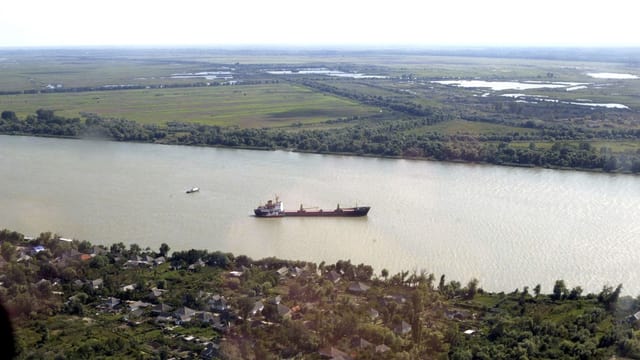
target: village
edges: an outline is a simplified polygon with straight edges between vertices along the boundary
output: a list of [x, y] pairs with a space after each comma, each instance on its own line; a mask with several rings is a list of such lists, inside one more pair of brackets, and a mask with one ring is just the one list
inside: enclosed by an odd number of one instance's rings
[[[569, 302], [570, 289], [561, 289], [559, 305], [537, 288], [530, 294], [528, 288], [508, 294], [487, 294], [473, 278], [465, 287], [456, 281], [446, 282], [444, 274], [436, 286], [434, 276], [425, 272], [402, 272], [392, 275], [384, 268], [377, 276], [370, 266], [343, 261], [332, 264], [318, 264], [269, 258], [254, 260], [242, 255], [194, 250], [170, 252], [166, 243], [157, 251], [119, 243], [106, 247], [45, 233], [34, 239], [5, 230], [0, 233], [0, 295], [13, 315], [18, 347], [24, 358], [43, 357], [95, 358], [124, 357], [147, 359], [266, 359], [270, 358], [365, 359], [462, 358], [474, 352], [491, 357], [491, 351], [508, 351], [505, 346], [494, 348], [486, 344], [505, 342], [520, 327], [518, 317], [525, 319], [544, 310], [546, 316], [558, 317], [552, 304], [562, 313], [569, 306], [582, 308], [570, 318], [557, 320], [555, 327], [574, 325], [588, 314], [592, 323], [589, 334], [600, 342], [588, 351], [605, 353], [613, 345], [602, 341], [614, 318], [597, 299], [577, 295]], [[584, 334], [576, 343], [583, 344], [591, 337]]]

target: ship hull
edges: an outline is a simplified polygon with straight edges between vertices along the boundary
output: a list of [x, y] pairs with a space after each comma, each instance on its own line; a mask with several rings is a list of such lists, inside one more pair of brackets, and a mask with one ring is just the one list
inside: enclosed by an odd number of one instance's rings
[[336, 210], [330, 210], [328, 211], [324, 210], [310, 211], [306, 210], [300, 211], [285, 211], [283, 216], [300, 217], [358, 217], [367, 215], [370, 207], [357, 207], [355, 208], [348, 208]]
[[359, 217], [366, 216], [371, 208], [369, 207], [356, 207], [354, 208], [350, 208], [331, 210], [317, 210], [311, 211], [307, 210], [289, 211], [284, 211], [280, 212], [276, 211], [266, 211], [259, 209], [255, 209], [254, 213], [256, 217], [272, 218], [287, 217]]

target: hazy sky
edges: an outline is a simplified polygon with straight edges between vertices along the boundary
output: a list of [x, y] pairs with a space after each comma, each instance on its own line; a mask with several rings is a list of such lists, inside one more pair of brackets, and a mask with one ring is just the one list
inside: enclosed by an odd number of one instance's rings
[[0, 47], [114, 45], [244, 45], [248, 44], [345, 45], [517, 45], [640, 46], [640, 29], [637, 25], [640, 4], [632, 0], [586, 1], [560, 0], [512, 1], [494, 0], [388, 0], [384, 1], [336, 0], [307, 1], [279, 0], [189, 0], [175, 1], [119, 0], [101, 1], [79, 0], [6, 0], [1, 7], [3, 16], [0, 22]]

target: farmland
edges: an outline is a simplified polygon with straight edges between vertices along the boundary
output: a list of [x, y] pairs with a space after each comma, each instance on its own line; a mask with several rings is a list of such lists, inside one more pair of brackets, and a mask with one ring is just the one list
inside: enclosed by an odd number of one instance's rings
[[[640, 74], [638, 49], [599, 49], [577, 51], [570, 49], [475, 49], [403, 50], [237, 49], [78, 49], [0, 50], [0, 109], [3, 113], [2, 132], [78, 136], [97, 132], [114, 139], [209, 145], [285, 148], [306, 151], [436, 159], [633, 172], [640, 171]], [[132, 124], [107, 131], [114, 119], [149, 127], [132, 131]], [[61, 125], [54, 116], [81, 120], [73, 129]], [[42, 120], [34, 116], [40, 108], [48, 111]]]

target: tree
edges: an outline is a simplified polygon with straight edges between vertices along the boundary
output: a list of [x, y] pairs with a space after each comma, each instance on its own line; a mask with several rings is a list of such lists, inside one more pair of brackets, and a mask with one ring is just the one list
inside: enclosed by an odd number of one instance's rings
[[438, 287], [438, 289], [441, 293], [444, 292], [445, 288], [445, 275], [443, 274], [440, 279]]
[[603, 286], [603, 290], [599, 293], [598, 297], [598, 301], [605, 305], [608, 310], [615, 310], [615, 305], [618, 299], [622, 289], [622, 284], [619, 284], [614, 291], [611, 286], [607, 285]]
[[14, 121], [18, 120], [18, 119], [15, 112], [11, 111], [2, 111], [1, 116], [2, 119], [5, 120]]
[[477, 293], [479, 280], [475, 278], [474, 278], [469, 281], [469, 282], [467, 286], [467, 290], [465, 295], [466, 299], [473, 299]]
[[159, 249], [159, 254], [164, 257], [167, 256], [169, 251], [170, 251], [170, 247], [166, 243], [162, 243]]
[[562, 299], [564, 294], [566, 294], [567, 290], [565, 283], [563, 280], [557, 280], [553, 288], [553, 292], [552, 299], [554, 300], [558, 300]]
[[385, 268], [384, 267], [381, 271], [381, 275], [385, 280], [386, 281], [389, 275], [389, 271]]
[[141, 251], [141, 247], [137, 244], [133, 243], [131, 244], [130, 245], [130, 254], [136, 256], [134, 255], [139, 255]]
[[538, 284], [534, 287], [533, 291], [534, 290], [535, 297], [538, 297], [540, 295], [541, 291], [541, 286], [542, 285]]
[[603, 170], [608, 172], [616, 170], [618, 167], [618, 161], [616, 157], [614, 156], [609, 156], [606, 160], [603, 166]]
[[16, 254], [16, 249], [14, 245], [6, 241], [4, 241], [0, 246], [0, 255], [6, 260], [4, 261], [10, 262], [15, 258]]

